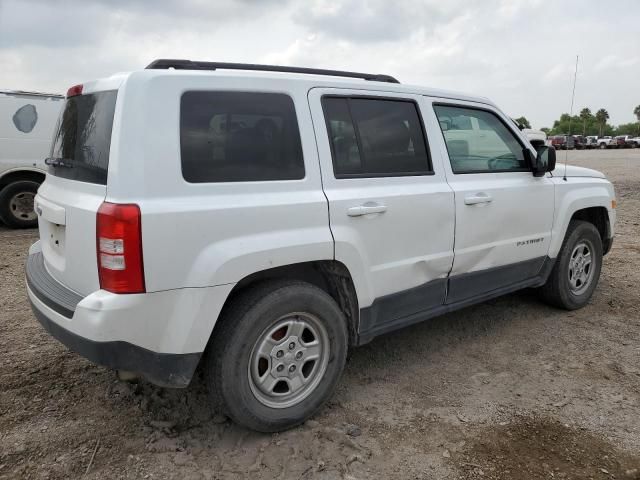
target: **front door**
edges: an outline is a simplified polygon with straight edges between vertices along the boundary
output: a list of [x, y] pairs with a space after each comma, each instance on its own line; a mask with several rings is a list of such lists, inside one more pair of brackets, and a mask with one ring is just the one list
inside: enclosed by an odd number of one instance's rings
[[535, 277], [541, 269], [549, 248], [554, 208], [554, 185], [548, 177], [534, 177], [523, 150], [529, 147], [511, 125], [509, 119], [490, 106], [444, 101], [433, 101], [433, 109], [441, 130], [440, 143], [449, 160], [445, 165], [448, 181], [455, 193], [456, 230], [453, 267], [451, 272], [447, 304], [469, 299], [503, 288], [508, 288]]

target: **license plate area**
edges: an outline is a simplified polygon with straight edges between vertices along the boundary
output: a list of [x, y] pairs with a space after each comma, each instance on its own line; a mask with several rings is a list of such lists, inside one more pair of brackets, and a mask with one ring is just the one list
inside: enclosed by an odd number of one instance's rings
[[48, 264], [52, 266], [56, 270], [60, 272], [64, 271], [65, 265], [66, 229], [64, 225], [57, 224], [41, 219], [41, 237], [43, 253]]

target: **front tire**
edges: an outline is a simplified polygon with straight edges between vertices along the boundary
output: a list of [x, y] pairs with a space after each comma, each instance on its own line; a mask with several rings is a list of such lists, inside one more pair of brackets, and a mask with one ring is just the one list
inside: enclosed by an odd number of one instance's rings
[[239, 294], [225, 310], [214, 332], [207, 361], [206, 381], [213, 403], [238, 424], [262, 432], [273, 432], [285, 430], [301, 424], [315, 413], [333, 393], [344, 367], [348, 346], [347, 324], [344, 315], [334, 300], [322, 290], [308, 283], [293, 281], [265, 282]]
[[33, 228], [37, 226], [37, 216], [34, 210], [34, 199], [40, 184], [34, 181], [26, 180], [21, 180], [9, 184], [0, 191], [0, 219], [8, 226], [12, 228]]
[[541, 296], [548, 303], [557, 307], [569, 310], [574, 310], [585, 306], [590, 299], [597, 285], [601, 270], [603, 254], [602, 240], [598, 231], [592, 223], [579, 220], [571, 220], [564, 241], [553, 269], [546, 283], [540, 289]]

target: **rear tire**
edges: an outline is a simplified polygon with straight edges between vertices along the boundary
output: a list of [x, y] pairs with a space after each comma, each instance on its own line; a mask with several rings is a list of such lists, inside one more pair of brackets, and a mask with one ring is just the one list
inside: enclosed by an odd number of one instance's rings
[[0, 218], [8, 227], [15, 228], [33, 228], [37, 226], [38, 222], [33, 203], [34, 199], [40, 184], [34, 181], [26, 180], [20, 180], [9, 184], [0, 191]]
[[597, 285], [601, 270], [603, 254], [602, 240], [598, 231], [592, 223], [579, 220], [571, 220], [564, 241], [553, 269], [546, 283], [539, 289], [542, 299], [553, 306], [569, 310], [574, 310], [585, 306], [590, 299]]
[[346, 320], [338, 305], [327, 293], [311, 284], [295, 281], [270, 281], [241, 292], [224, 311], [214, 332], [206, 363], [206, 382], [214, 405], [238, 424], [262, 432], [282, 431], [299, 425], [317, 412], [332, 394], [342, 373], [348, 349], [348, 336]]

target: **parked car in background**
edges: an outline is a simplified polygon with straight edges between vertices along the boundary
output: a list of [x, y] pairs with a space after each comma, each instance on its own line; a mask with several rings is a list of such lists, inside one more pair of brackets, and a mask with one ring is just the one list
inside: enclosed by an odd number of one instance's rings
[[629, 141], [631, 144], [631, 148], [640, 148], [640, 136], [636, 136], [631, 138], [630, 137]]
[[597, 137], [595, 136], [589, 136], [585, 137], [585, 148], [589, 149], [593, 149], [598, 147]]
[[548, 145], [547, 135], [544, 131], [524, 128], [522, 131], [531, 144], [537, 149], [539, 147]]
[[638, 141], [638, 137], [634, 138], [633, 136], [629, 135], [624, 135], [622, 136], [618, 136], [617, 135], [616, 140], [618, 143], [619, 147], [622, 146], [622, 148], [637, 148], [639, 144]]
[[45, 179], [45, 166], [44, 161], [49, 151], [55, 126], [65, 98], [61, 95], [33, 92], [0, 90], [0, 218], [7, 226], [17, 228], [36, 227], [37, 217], [33, 207], [34, 198], [39, 186]]
[[571, 150], [575, 148], [575, 142], [573, 136], [565, 135], [556, 135], [551, 138], [551, 145], [557, 150]]
[[614, 188], [601, 172], [563, 164], [562, 175], [554, 175], [555, 149], [534, 147], [502, 111], [486, 98], [403, 85], [389, 75], [160, 59], [142, 71], [121, 74], [71, 87], [53, 140], [47, 176], [36, 197], [40, 240], [31, 246], [26, 262], [27, 293], [36, 317], [50, 334], [88, 359], [111, 368], [134, 372], [162, 386], [187, 387], [201, 362], [212, 406], [242, 425], [266, 433], [301, 425], [333, 395], [350, 349], [399, 328], [527, 287], [539, 287], [541, 298], [558, 307], [573, 310], [587, 305], [597, 285], [604, 256], [611, 248], [616, 217]]
[[585, 137], [581, 135], [573, 135], [574, 144], [574, 148], [578, 150], [581, 150], [586, 149], [587, 142]]
[[597, 141], [598, 147], [598, 148], [602, 149], [611, 148], [615, 148], [617, 145], [611, 136], [602, 136], [604, 137], [599, 137]]
[[627, 137], [625, 136], [616, 136], [612, 141], [612, 145], [615, 145], [616, 148], [630, 148], [630, 143], [628, 146], [627, 141]]

